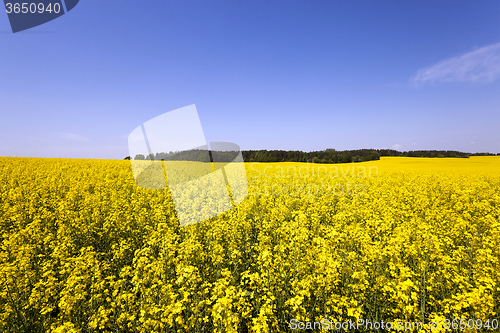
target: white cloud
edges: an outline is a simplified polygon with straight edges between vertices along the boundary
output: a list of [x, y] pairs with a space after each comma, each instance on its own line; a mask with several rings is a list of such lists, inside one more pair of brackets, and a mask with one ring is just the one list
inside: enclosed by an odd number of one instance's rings
[[397, 150], [398, 149], [399, 149], [403, 146], [400, 144], [396, 144], [392, 145], [392, 148]]
[[489, 45], [468, 53], [442, 61], [431, 67], [420, 69], [412, 79], [414, 84], [421, 84], [431, 82], [466, 82], [489, 83], [500, 77], [500, 43]]

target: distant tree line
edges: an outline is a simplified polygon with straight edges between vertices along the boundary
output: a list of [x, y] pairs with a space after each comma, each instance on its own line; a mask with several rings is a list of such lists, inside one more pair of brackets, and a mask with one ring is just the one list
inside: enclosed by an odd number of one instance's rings
[[376, 150], [368, 149], [337, 151], [334, 149], [327, 149], [323, 151], [304, 152], [299, 151], [269, 150], [250, 150], [242, 151], [244, 161], [249, 162], [302, 162], [325, 163], [343, 163], [367, 161], [380, 159], [380, 155]]
[[134, 160], [154, 160], [161, 161], [159, 160], [168, 161], [189, 161], [208, 162], [212, 161], [217, 162], [230, 162], [234, 160], [238, 155], [240, 151], [213, 151], [198, 149], [188, 150], [175, 152], [150, 154], [146, 156], [139, 154], [134, 157]]
[[466, 153], [457, 151], [445, 150], [428, 150], [406, 151], [403, 152], [389, 149], [377, 149], [377, 152], [382, 156], [392, 156], [415, 157], [419, 157], [442, 158], [467, 158], [471, 156], [500, 156], [500, 154], [488, 153]]
[[396, 150], [388, 149], [377, 149], [377, 152], [379, 152], [380, 156], [391, 156], [414, 157], [419, 157], [442, 158], [446, 157], [451, 158], [467, 158], [472, 154], [457, 151], [445, 150], [447, 151], [441, 150], [427, 150], [405, 151], [401, 152]]
[[[380, 155], [376, 150], [368, 149], [341, 151], [337, 151], [334, 149], [328, 149], [324, 151], [307, 152], [297, 151], [271, 150], [272, 151], [262, 150], [253, 150], [241, 151], [244, 162], [301, 162], [324, 163], [343, 163], [367, 161], [380, 159]], [[188, 161], [196, 161], [207, 162], [211, 161], [218, 162], [232, 162], [238, 155], [239, 151], [211, 151], [196, 149], [177, 152], [160, 153], [145, 155], [139, 154], [134, 157], [134, 160], [156, 160], [173, 161], [177, 160]], [[124, 159], [130, 159], [129, 156]]]
[[500, 156], [500, 153], [494, 154], [495, 153], [490, 153], [482, 152], [480, 153], [473, 153], [469, 155], [472, 156]]
[[[244, 162], [301, 162], [324, 163], [344, 163], [378, 160], [383, 156], [416, 157], [443, 158], [467, 158], [470, 156], [500, 156], [500, 154], [488, 153], [466, 153], [457, 151], [445, 150], [432, 150], [400, 151], [389, 149], [365, 149], [338, 151], [334, 149], [327, 149], [323, 151], [304, 152], [300, 151], [270, 150], [247, 150], [241, 151]], [[212, 151], [197, 149], [175, 152], [150, 154], [146, 156], [139, 154], [134, 157], [134, 160], [153, 160], [176, 161], [174, 160], [208, 162], [212, 161], [217, 162], [232, 162], [238, 155], [239, 151]], [[124, 159], [130, 159], [129, 155]]]

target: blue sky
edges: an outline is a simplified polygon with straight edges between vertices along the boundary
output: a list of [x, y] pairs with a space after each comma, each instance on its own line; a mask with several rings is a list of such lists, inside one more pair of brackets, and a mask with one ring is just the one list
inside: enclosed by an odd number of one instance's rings
[[152, 118], [169, 111], [192, 104], [196, 105], [207, 141], [227, 141], [236, 143], [243, 149], [321, 150], [326, 149], [392, 148], [400, 150], [433, 149], [500, 152], [500, 1], [177, 1], [85, 0], [63, 17], [23, 32], [12, 34], [6, 14], [0, 15], [0, 156], [69, 157], [121, 159], [128, 155], [127, 136], [134, 128]]

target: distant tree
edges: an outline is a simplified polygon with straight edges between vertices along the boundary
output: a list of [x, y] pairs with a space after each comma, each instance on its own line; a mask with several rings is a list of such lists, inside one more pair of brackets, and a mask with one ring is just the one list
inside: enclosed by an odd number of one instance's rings
[[154, 154], [150, 154], [145, 158], [148, 160], [155, 160], [155, 155]]
[[128, 156], [123, 159], [125, 160], [131, 160], [131, 158], [132, 157]]
[[198, 156], [198, 159], [197, 160], [201, 162], [210, 162], [210, 158], [208, 152], [208, 151], [206, 152], [200, 152]]
[[312, 160], [313, 163], [318, 163], [319, 160], [317, 156], [315, 156]]
[[134, 160], [145, 160], [145, 156], [141, 154], [137, 154], [134, 158]]
[[378, 152], [374, 151], [373, 151], [369, 154], [368, 159], [369, 160], [380, 160], [380, 156]]

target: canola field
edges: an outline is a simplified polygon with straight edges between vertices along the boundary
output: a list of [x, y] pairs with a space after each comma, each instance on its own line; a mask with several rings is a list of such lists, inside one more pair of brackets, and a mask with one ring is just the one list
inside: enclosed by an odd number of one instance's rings
[[[325, 331], [353, 330], [351, 326], [334, 325], [359, 320], [390, 323], [393, 330], [446, 332], [458, 327], [459, 332], [497, 331], [500, 314], [500, 157], [472, 157], [468, 159], [383, 158], [379, 161], [344, 164], [266, 163], [246, 163], [249, 194], [237, 207], [203, 222], [180, 227], [169, 190], [146, 190], [136, 186], [129, 161], [25, 158], [0, 157], [0, 332], [316, 332], [318, 322]], [[431, 328], [428, 322], [439, 322], [439, 327]], [[364, 326], [356, 331], [375, 331]], [[405, 324], [423, 323], [422, 327]]]

